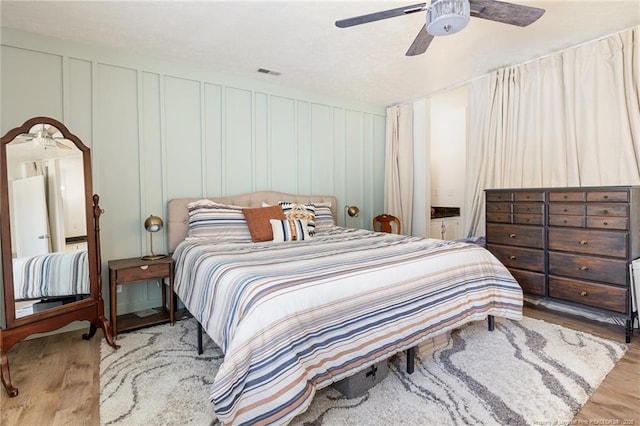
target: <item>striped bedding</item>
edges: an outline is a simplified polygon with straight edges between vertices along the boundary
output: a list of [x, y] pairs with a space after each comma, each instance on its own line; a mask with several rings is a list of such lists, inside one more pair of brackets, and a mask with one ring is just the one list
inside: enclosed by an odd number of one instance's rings
[[64, 296], [90, 293], [87, 250], [76, 250], [78, 251], [59, 252], [30, 257], [13, 259], [14, 287], [14, 296], [16, 300], [33, 299], [47, 297]]
[[332, 226], [309, 240], [300, 242], [228, 243], [188, 238], [173, 252], [176, 263], [175, 290], [188, 309], [225, 353], [225, 358], [215, 378], [210, 398], [219, 419], [226, 424], [286, 424], [308, 407], [316, 391], [436, 335], [490, 315], [519, 319], [522, 315], [522, 291], [508, 271], [486, 250], [473, 244], [378, 233]]

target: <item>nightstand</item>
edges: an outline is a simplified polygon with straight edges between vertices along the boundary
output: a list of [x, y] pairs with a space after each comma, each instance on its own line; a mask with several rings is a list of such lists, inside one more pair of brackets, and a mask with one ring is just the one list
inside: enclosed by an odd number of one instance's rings
[[[108, 262], [110, 278], [110, 306], [111, 322], [114, 338], [118, 332], [166, 322], [174, 323], [175, 302], [173, 282], [174, 268], [174, 259], [170, 257], [154, 260], [143, 260], [139, 257], [134, 258], [113, 260]], [[153, 310], [148, 310], [121, 315], [117, 315], [117, 286], [126, 285], [159, 278], [162, 291], [162, 306], [158, 313]], [[169, 304], [167, 312], [167, 296], [164, 281], [166, 277], [169, 281]]]

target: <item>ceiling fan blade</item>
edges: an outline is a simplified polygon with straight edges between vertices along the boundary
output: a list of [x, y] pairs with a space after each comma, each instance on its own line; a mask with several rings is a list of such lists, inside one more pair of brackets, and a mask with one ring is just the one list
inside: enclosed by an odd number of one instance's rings
[[57, 148], [66, 149], [73, 149], [65, 143], [61, 142], [62, 138], [61, 140], [57, 140], [55, 141], [56, 145]]
[[530, 25], [541, 17], [545, 13], [544, 9], [510, 3], [494, 0], [470, 0], [471, 16], [512, 25], [523, 27]]
[[429, 34], [426, 29], [426, 25], [422, 25], [420, 30], [405, 55], [408, 56], [414, 56], [419, 55], [425, 53], [430, 44], [434, 37], [434, 36]]
[[400, 16], [422, 11], [426, 9], [426, 3], [420, 3], [418, 4], [392, 9], [373, 13], [335, 21], [335, 25], [340, 28], [344, 28], [394, 17]]
[[[53, 126], [48, 126], [46, 129], [46, 133], [50, 136], [52, 136], [60, 131], [55, 127]], [[44, 128], [44, 125], [43, 126]]]

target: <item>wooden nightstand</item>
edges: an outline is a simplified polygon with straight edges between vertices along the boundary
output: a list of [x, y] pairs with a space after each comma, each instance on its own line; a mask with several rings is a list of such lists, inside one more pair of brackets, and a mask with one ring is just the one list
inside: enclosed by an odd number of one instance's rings
[[[134, 258], [113, 260], [108, 262], [110, 278], [110, 305], [111, 323], [115, 337], [119, 331], [123, 331], [161, 323], [169, 321], [172, 326], [174, 323], [175, 301], [173, 284], [174, 262], [171, 257], [155, 260], [143, 260], [139, 257]], [[159, 278], [162, 290], [162, 306], [159, 312], [150, 314], [132, 313], [117, 315], [117, 286], [150, 280]], [[167, 297], [164, 282], [165, 277], [169, 279], [169, 308], [167, 312]]]

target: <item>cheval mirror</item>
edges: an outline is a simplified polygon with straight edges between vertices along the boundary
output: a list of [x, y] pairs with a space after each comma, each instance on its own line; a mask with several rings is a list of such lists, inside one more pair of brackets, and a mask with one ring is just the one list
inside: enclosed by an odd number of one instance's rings
[[109, 345], [116, 349], [110, 323], [104, 315], [104, 304], [101, 293], [101, 264], [99, 244], [99, 219], [101, 212], [98, 195], [92, 195], [92, 182], [90, 149], [61, 123], [49, 117], [37, 117], [28, 120], [21, 126], [9, 131], [0, 140], [0, 230], [2, 273], [0, 320], [0, 365], [2, 382], [10, 397], [18, 396], [18, 389], [11, 384], [7, 353], [14, 345], [32, 334], [53, 331], [75, 321], [90, 321], [89, 331], [82, 338], [89, 339], [101, 328]]

